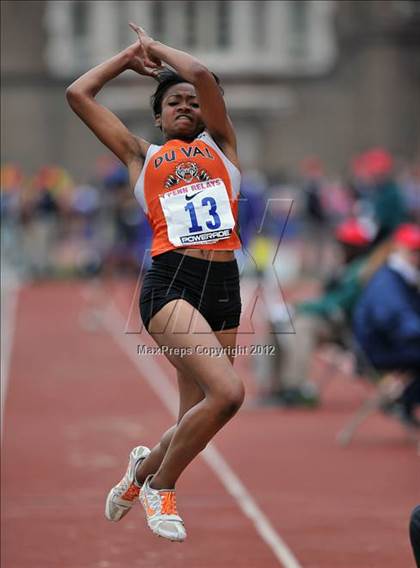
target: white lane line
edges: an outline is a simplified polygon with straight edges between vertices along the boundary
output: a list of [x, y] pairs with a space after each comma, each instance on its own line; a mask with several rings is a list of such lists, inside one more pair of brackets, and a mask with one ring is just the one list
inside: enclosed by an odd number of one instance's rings
[[[269, 547], [283, 568], [303, 568], [285, 542], [275, 530], [268, 519], [235, 473], [212, 442], [201, 455], [220, 481], [227, 492], [231, 494], [241, 510], [252, 522], [257, 532]], [[177, 406], [178, 396], [177, 392], [167, 375], [151, 356], [142, 360], [137, 354], [137, 345], [143, 344], [139, 335], [130, 335], [124, 333], [126, 323], [115, 305], [110, 303], [103, 314], [103, 323], [108, 332], [133, 363], [141, 372], [148, 384], [160, 399], [176, 420], [178, 410]]]
[[20, 288], [18, 280], [13, 271], [3, 263], [1, 270], [1, 364], [1, 383], [0, 387], [1, 409], [1, 438], [3, 438], [3, 426], [5, 402], [6, 401], [9, 378], [11, 355], [15, 332], [18, 297]]

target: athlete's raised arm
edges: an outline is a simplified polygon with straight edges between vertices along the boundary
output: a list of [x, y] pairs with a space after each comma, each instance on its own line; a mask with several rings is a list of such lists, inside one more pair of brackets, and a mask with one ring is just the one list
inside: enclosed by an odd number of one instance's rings
[[155, 77], [160, 65], [150, 61], [146, 57], [141, 43], [138, 41], [110, 59], [88, 71], [69, 86], [66, 92], [67, 100], [74, 111], [106, 146], [127, 166], [135, 159], [144, 158], [150, 143], [132, 134], [114, 113], [96, 101], [95, 97], [105, 84], [126, 70], [131, 69], [142, 75]]
[[151, 61], [168, 63], [179, 75], [195, 86], [198, 96], [202, 118], [207, 129], [223, 149], [236, 156], [236, 136], [226, 108], [222, 92], [212, 73], [199, 60], [185, 52], [170, 47], [148, 36], [144, 29], [130, 22], [130, 27], [136, 32], [146, 54]]

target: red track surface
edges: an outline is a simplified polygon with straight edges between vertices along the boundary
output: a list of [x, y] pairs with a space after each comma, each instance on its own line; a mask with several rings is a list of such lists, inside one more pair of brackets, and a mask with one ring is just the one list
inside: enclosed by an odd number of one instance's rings
[[[104, 497], [125, 469], [127, 455], [134, 444], [155, 444], [160, 433], [172, 423], [170, 414], [104, 328], [89, 332], [80, 323], [87, 308], [83, 283], [30, 285], [20, 292], [6, 408], [3, 447], [3, 493], [2, 568], [187, 568], [272, 568], [280, 566], [272, 552], [203, 460], [195, 460], [178, 485], [178, 503], [188, 529], [188, 539], [182, 546], [155, 538], [146, 527], [140, 506], [118, 525], [107, 522], [103, 515]], [[248, 403], [216, 439], [217, 446], [304, 568], [404, 568], [414, 566], [407, 538], [408, 515], [413, 506], [420, 501], [418, 458], [396, 422], [377, 414], [362, 426], [350, 448], [340, 449], [333, 439], [366, 393], [364, 386], [337, 379], [328, 389], [321, 409], [314, 411], [288, 411], [255, 407], [255, 389], [249, 375], [249, 360], [239, 356], [236, 364], [249, 383]], [[113, 293], [117, 305], [127, 315], [133, 285], [121, 284]], [[159, 359], [166, 372], [169, 365]]]

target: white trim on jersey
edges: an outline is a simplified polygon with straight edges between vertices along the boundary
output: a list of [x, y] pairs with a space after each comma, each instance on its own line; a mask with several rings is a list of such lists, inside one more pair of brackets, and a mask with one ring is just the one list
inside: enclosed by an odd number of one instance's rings
[[154, 154], [160, 150], [162, 146], [151, 144], [148, 149], [145, 158], [143, 166], [139, 177], [135, 185], [134, 192], [136, 198], [145, 213], [148, 214], [148, 210], [147, 203], [145, 198], [144, 189], [144, 179], [147, 166]]
[[241, 174], [238, 168], [230, 161], [217, 144], [209, 133], [205, 130], [196, 138], [203, 141], [213, 148], [218, 154], [221, 158], [226, 168], [231, 179], [232, 191], [232, 198], [235, 199], [239, 194], [240, 190], [241, 178]]

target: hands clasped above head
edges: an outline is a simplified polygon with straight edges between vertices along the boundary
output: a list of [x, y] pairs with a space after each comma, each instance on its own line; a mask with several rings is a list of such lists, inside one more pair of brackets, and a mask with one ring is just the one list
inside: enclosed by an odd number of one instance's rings
[[154, 40], [146, 33], [144, 29], [130, 21], [129, 26], [137, 35], [138, 39], [136, 43], [129, 47], [132, 55], [129, 65], [129, 68], [142, 75], [149, 76], [156, 78], [164, 68], [161, 61], [157, 58], [150, 54], [150, 47]]

